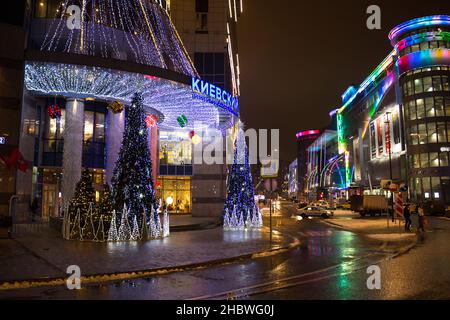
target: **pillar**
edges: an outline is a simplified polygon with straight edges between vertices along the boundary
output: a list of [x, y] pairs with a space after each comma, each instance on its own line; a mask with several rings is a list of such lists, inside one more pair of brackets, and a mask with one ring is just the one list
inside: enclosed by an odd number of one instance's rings
[[73, 196], [75, 191], [76, 184], [80, 180], [81, 176], [83, 140], [84, 114], [84, 101], [77, 99], [67, 99], [66, 104], [64, 139], [63, 162], [62, 195], [63, 205], [67, 205]]
[[106, 148], [107, 152], [106, 159], [106, 183], [111, 185], [111, 182], [116, 162], [118, 159], [119, 154], [122, 143], [123, 134], [125, 126], [125, 110], [120, 113], [116, 114], [109, 109], [108, 110], [107, 122], [106, 137]]

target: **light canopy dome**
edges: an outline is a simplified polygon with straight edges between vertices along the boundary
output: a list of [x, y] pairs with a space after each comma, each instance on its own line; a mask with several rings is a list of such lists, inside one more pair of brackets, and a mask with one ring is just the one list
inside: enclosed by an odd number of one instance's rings
[[[63, 0], [58, 7], [55, 19], [34, 19], [31, 23], [29, 47], [26, 54], [25, 77], [26, 88], [37, 95], [54, 95], [69, 98], [93, 98], [109, 102], [116, 100], [129, 103], [134, 93], [138, 91], [142, 93], [147, 112], [157, 116], [159, 127], [163, 129], [180, 129], [179, 117], [185, 117], [188, 121], [183, 125], [183, 129], [214, 128], [225, 129], [232, 126], [235, 117], [239, 113], [237, 100], [224, 91], [212, 85], [207, 92], [194, 92], [193, 84], [198, 77], [196, 70], [178, 35], [167, 12], [159, 3], [152, 0]], [[224, 103], [224, 96], [234, 101], [232, 109]], [[75, 17], [80, 18], [79, 23], [71, 20]]]
[[80, 54], [131, 61], [174, 71], [190, 76], [198, 75], [191, 60], [182, 43], [169, 15], [156, 1], [148, 0], [63, 0], [55, 12], [55, 18], [46, 20], [39, 19], [34, 20], [31, 32], [35, 42], [40, 44], [40, 50]]

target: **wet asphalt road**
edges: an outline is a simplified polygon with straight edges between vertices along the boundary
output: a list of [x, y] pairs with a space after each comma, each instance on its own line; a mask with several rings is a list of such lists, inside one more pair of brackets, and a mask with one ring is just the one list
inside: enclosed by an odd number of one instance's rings
[[[274, 217], [273, 224], [275, 229], [281, 230], [299, 239], [301, 244], [298, 248], [281, 254], [203, 269], [175, 273], [143, 279], [135, 279], [106, 284], [85, 286], [79, 290], [69, 290], [64, 287], [54, 287], [13, 290], [6, 293], [0, 293], [0, 297], [14, 299], [195, 299], [402, 299], [406, 298], [421, 299], [439, 299], [450, 298], [450, 258], [448, 249], [450, 229], [441, 228], [426, 234], [418, 245], [408, 253], [395, 257], [389, 253], [382, 251], [381, 243], [368, 242], [356, 234], [330, 227], [315, 219], [299, 221], [290, 217], [292, 210], [286, 202], [279, 216]], [[366, 284], [368, 275], [366, 272], [367, 266], [377, 264], [381, 270], [381, 290], [368, 290]]]

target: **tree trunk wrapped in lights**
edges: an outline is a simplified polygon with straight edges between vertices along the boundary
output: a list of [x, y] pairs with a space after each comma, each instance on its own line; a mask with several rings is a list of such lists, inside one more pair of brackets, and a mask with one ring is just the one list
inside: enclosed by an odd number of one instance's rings
[[[125, 126], [121, 149], [119, 155], [112, 180], [112, 197], [114, 209], [116, 210], [117, 218], [116, 222], [123, 221], [123, 213], [127, 214], [128, 223], [132, 225], [135, 216], [142, 231], [142, 224], [146, 220], [148, 224], [151, 238], [156, 238], [162, 235], [161, 225], [157, 209], [157, 203], [155, 197], [154, 183], [152, 177], [152, 166], [148, 141], [148, 133], [145, 121], [146, 115], [144, 111], [142, 94], [135, 93], [131, 105], [126, 107], [125, 112]], [[146, 219], [142, 219], [142, 211], [146, 212]], [[128, 211], [121, 211], [124, 206], [128, 207]]]
[[223, 213], [223, 224], [225, 230], [243, 230], [247, 228], [252, 229], [258, 229], [262, 227], [262, 216], [255, 202], [254, 191], [249, 160], [248, 149], [245, 141], [245, 137], [242, 123], [240, 122], [238, 126], [238, 132], [235, 145], [235, 150], [233, 163], [228, 170], [228, 184], [227, 197]]

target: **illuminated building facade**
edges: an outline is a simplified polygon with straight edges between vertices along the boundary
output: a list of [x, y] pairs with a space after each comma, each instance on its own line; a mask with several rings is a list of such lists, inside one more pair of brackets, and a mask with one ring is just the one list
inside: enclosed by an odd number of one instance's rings
[[[35, 197], [39, 200], [43, 220], [59, 216], [62, 209], [72, 196], [83, 166], [92, 171], [97, 197], [104, 183], [110, 183], [120, 147], [124, 126], [124, 111], [112, 108], [116, 104], [128, 105], [135, 91], [142, 92], [146, 111], [154, 178], [160, 199], [172, 198], [174, 204], [168, 209], [173, 213], [192, 213], [198, 215], [220, 215], [223, 208], [226, 172], [224, 165], [197, 165], [193, 163], [194, 144], [209, 142], [208, 129], [219, 129], [223, 134], [233, 126], [239, 116], [236, 86], [227, 74], [231, 74], [226, 44], [230, 35], [227, 31], [229, 9], [226, 1], [206, 0], [206, 9], [215, 12], [208, 17], [207, 30], [190, 29], [189, 23], [205, 10], [205, 1], [121, 0], [106, 1], [50, 0], [29, 0], [18, 12], [25, 12], [24, 19], [13, 26], [2, 26], [2, 36], [13, 33], [18, 39], [11, 50], [0, 52], [3, 58], [24, 57], [14, 62], [0, 66], [13, 80], [5, 97], [0, 97], [2, 120], [11, 119], [10, 124], [5, 123], [6, 132], [0, 132], [4, 144], [0, 145], [1, 158], [15, 159], [19, 150], [20, 159], [10, 166], [0, 165], [0, 178], [8, 184], [0, 184], [0, 214], [8, 214], [11, 195], [19, 195], [14, 204], [17, 220], [28, 218], [30, 201]], [[196, 92], [195, 84], [201, 79], [208, 83], [208, 91]], [[221, 51], [223, 59], [206, 53], [213, 43], [215, 47], [209, 52]], [[200, 42], [203, 46], [201, 60], [197, 54]], [[190, 38], [197, 33], [200, 39]]]
[[307, 159], [307, 180], [306, 191], [310, 200], [325, 199], [332, 197], [338, 197], [340, 194], [340, 190], [344, 187], [345, 183], [344, 175], [345, 171], [343, 157], [338, 155], [337, 144], [337, 133], [335, 130], [325, 129], [307, 149], [308, 156]]
[[430, 16], [412, 20], [401, 24], [390, 32], [389, 37], [394, 49], [360, 85], [351, 87], [342, 95], [343, 103], [337, 114], [338, 139], [339, 155], [344, 157], [346, 186], [358, 186], [364, 189], [373, 191], [380, 187], [380, 180], [392, 178], [395, 182], [408, 186], [411, 199], [415, 201], [433, 200], [437, 201], [450, 202], [450, 173], [448, 149], [450, 145], [450, 91], [449, 87], [450, 67], [450, 16]]
[[315, 130], [308, 130], [299, 132], [296, 134], [297, 142], [297, 179], [298, 200], [305, 201], [307, 194], [308, 170], [307, 172], [308, 152], [308, 148], [320, 135], [322, 131], [314, 129]]

